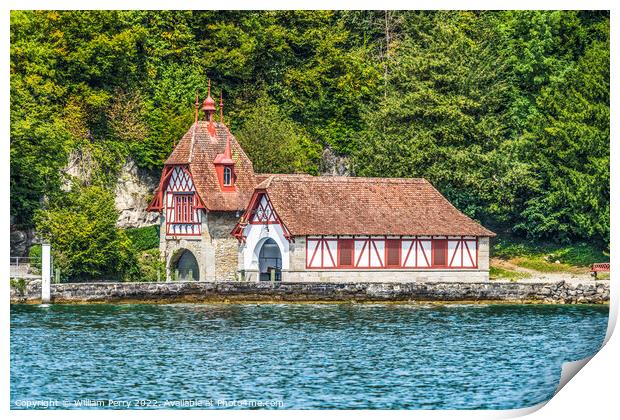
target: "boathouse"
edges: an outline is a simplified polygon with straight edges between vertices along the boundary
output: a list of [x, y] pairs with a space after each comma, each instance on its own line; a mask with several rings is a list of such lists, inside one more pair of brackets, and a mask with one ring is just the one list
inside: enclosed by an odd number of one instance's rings
[[220, 281], [227, 280], [263, 281], [400, 282], [424, 280], [458, 281], [487, 280], [489, 268], [489, 238], [495, 234], [459, 211], [425, 179], [375, 178], [273, 174], [255, 174], [250, 160], [223, 121], [221, 98], [219, 121], [215, 121], [215, 104], [209, 91], [201, 107], [205, 114], [204, 121], [198, 118], [199, 103], [197, 99], [195, 122], [177, 144], [165, 163], [159, 185], [147, 210], [160, 212], [160, 251], [166, 262], [167, 279]]

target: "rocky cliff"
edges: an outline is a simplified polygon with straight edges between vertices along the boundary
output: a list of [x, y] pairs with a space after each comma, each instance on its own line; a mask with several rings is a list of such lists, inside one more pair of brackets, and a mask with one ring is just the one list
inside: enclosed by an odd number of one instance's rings
[[159, 213], [147, 212], [146, 208], [159, 181], [158, 177], [154, 174], [141, 170], [132, 160], [128, 160], [122, 167], [119, 173], [117, 184], [115, 190], [115, 205], [120, 214], [117, 221], [117, 225], [124, 228], [148, 226], [158, 223]]

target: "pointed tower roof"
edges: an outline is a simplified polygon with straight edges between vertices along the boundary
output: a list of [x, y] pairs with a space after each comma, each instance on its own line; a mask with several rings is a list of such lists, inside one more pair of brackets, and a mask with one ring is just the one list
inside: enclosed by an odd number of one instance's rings
[[202, 109], [205, 113], [206, 118], [209, 119], [212, 117], [213, 111], [214, 113], [216, 109], [215, 106], [215, 102], [211, 96], [211, 82], [209, 79], [208, 84], [208, 94], [204, 101], [202, 105]]
[[[177, 165], [187, 165], [192, 176], [197, 192], [209, 211], [229, 211], [244, 210], [252, 196], [256, 182], [252, 163], [236, 139], [225, 125], [219, 122], [198, 121], [186, 132], [164, 164], [168, 166]], [[235, 165], [235, 192], [222, 192], [215, 168], [217, 163]], [[216, 135], [211, 135], [209, 128], [212, 123]]]

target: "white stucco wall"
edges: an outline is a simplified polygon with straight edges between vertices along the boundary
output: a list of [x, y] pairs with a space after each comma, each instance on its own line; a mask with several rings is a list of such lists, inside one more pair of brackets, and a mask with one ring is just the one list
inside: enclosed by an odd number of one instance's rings
[[258, 258], [262, 244], [268, 239], [273, 239], [279, 247], [282, 257], [282, 270], [289, 270], [290, 265], [289, 260], [290, 257], [289, 242], [285, 237], [282, 228], [279, 224], [248, 224], [244, 231], [246, 238], [245, 243], [240, 246], [240, 269], [247, 271], [253, 271], [258, 270]]

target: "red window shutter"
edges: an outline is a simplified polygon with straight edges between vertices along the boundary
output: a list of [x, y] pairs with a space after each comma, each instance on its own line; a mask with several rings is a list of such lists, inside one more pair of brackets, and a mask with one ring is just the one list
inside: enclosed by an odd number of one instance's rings
[[353, 267], [353, 239], [339, 239], [338, 243], [339, 265], [341, 267]]
[[400, 267], [400, 261], [401, 241], [398, 239], [389, 239], [386, 241], [387, 251], [387, 267]]
[[175, 210], [174, 219], [175, 223], [194, 223], [194, 199], [193, 194], [175, 194], [174, 197], [174, 212]]
[[447, 239], [440, 239], [438, 240], [433, 240], [432, 243], [433, 248], [432, 250], [433, 258], [432, 265], [435, 267], [443, 267], [447, 266]]
[[175, 210], [174, 221], [176, 222], [180, 222], [181, 220], [182, 205], [181, 200], [182, 196], [176, 195], [174, 197], [175, 206]]

